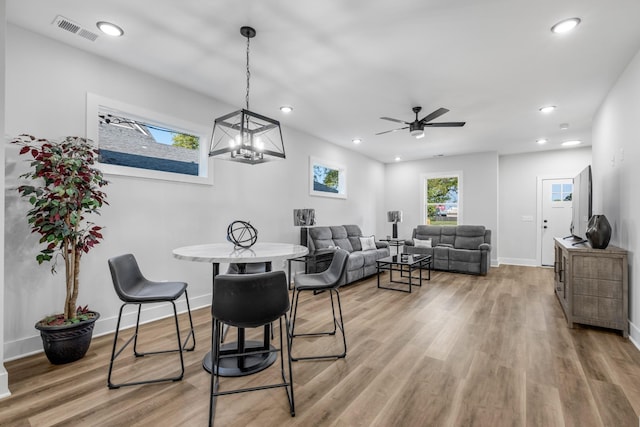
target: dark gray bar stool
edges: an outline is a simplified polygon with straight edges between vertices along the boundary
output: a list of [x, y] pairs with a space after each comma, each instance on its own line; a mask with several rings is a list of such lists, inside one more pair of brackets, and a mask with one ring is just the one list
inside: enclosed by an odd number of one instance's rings
[[[123, 303], [120, 307], [111, 356], [108, 375], [108, 387], [112, 388], [169, 381], [177, 381], [182, 379], [184, 374], [184, 368], [183, 351], [192, 351], [195, 347], [195, 337], [187, 290], [187, 283], [181, 282], [155, 282], [146, 279], [141, 272], [135, 258], [132, 254], [126, 254], [109, 259], [108, 263], [111, 273], [114, 287], [118, 296]], [[149, 355], [178, 352], [180, 357], [180, 372], [178, 376], [115, 384], [111, 382], [114, 361], [133, 340], [133, 354], [138, 357]], [[171, 303], [173, 307], [177, 339], [177, 349], [148, 352], [137, 352], [137, 345], [141, 310], [142, 304], [164, 302]], [[135, 331], [133, 335], [121, 348], [116, 351], [121, 319], [124, 307], [130, 304], [137, 305], [138, 309]], [[181, 341], [178, 317], [175, 301], [184, 294], [186, 300], [190, 324], [190, 330], [184, 342]], [[192, 343], [191, 347], [186, 346], [191, 338]]]
[[[248, 274], [219, 275], [214, 278], [212, 313], [213, 323], [212, 344], [212, 354], [213, 368], [211, 377], [209, 425], [213, 425], [217, 396], [281, 387], [285, 388], [289, 403], [291, 416], [295, 415], [292, 369], [290, 355], [290, 339], [286, 338], [288, 369], [288, 381], [285, 374], [283, 333], [287, 334], [289, 326], [288, 313], [290, 306], [286, 276], [283, 271], [267, 272], [266, 273]], [[282, 382], [278, 383], [252, 387], [220, 391], [220, 372], [221, 358], [235, 358], [241, 365], [245, 358], [280, 352], [280, 366]], [[220, 348], [220, 337], [224, 324], [243, 329], [268, 325], [277, 320], [279, 321], [280, 347], [276, 348], [266, 343], [263, 348], [244, 348], [244, 343], [239, 342], [237, 349], [227, 351]]]
[[[331, 263], [327, 270], [319, 273], [305, 274], [299, 274], [294, 277], [294, 294], [292, 308], [291, 332], [290, 335], [292, 341], [291, 346], [293, 349], [293, 342], [295, 337], [304, 337], [326, 335], [335, 335], [339, 328], [341, 332], [343, 341], [343, 352], [338, 354], [309, 356], [298, 357], [292, 356], [292, 361], [305, 360], [339, 358], [343, 358], [346, 356], [347, 346], [340, 299], [339, 288], [344, 281], [349, 253], [345, 250], [338, 248], [335, 252]], [[323, 294], [326, 290], [330, 297], [333, 319], [333, 331], [322, 332], [295, 333], [295, 327], [300, 293], [305, 291], [311, 291], [315, 294]], [[336, 316], [336, 312], [333, 297], [334, 293], [337, 300], [339, 319]]]

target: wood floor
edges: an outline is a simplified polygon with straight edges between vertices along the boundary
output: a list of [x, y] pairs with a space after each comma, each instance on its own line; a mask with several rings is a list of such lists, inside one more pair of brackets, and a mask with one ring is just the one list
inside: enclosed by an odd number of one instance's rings
[[[640, 410], [640, 351], [614, 331], [585, 327], [569, 329], [553, 292], [551, 269], [501, 265], [484, 277], [436, 272], [429, 283], [410, 294], [378, 289], [374, 277], [342, 288], [348, 346], [347, 359], [294, 363], [296, 417], [291, 419], [284, 389], [278, 389], [220, 397], [216, 426], [638, 426]], [[0, 401], [0, 426], [205, 426], [208, 419], [209, 375], [200, 367], [204, 355], [210, 348], [211, 325], [208, 308], [195, 311], [197, 351], [185, 354], [186, 370], [184, 379], [180, 382], [108, 390], [106, 380], [112, 336], [96, 337], [85, 359], [67, 366], [51, 366], [42, 354], [7, 363], [12, 396]], [[177, 355], [123, 359], [115, 381], [169, 372], [177, 366]], [[299, 328], [329, 326], [328, 296], [320, 295], [301, 301]], [[171, 342], [171, 319], [148, 324], [143, 344], [150, 348]], [[239, 378], [222, 378], [221, 387], [257, 384], [277, 378], [279, 371], [275, 366], [255, 375]], [[339, 343], [337, 337], [296, 341], [296, 354], [330, 350]]]

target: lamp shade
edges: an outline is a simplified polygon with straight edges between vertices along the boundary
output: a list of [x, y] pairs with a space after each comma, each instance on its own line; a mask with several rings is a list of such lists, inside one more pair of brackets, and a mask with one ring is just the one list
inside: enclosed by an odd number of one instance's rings
[[310, 209], [307, 208], [303, 209], [294, 209], [293, 212], [294, 226], [310, 226], [315, 224], [315, 209]]
[[387, 214], [388, 222], [402, 222], [403, 212], [401, 211], [388, 211]]

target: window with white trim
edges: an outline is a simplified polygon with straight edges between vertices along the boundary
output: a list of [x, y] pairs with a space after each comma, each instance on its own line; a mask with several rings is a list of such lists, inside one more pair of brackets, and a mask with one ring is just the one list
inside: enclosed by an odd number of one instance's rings
[[203, 127], [115, 101], [89, 94], [88, 99], [88, 114], [87, 129], [88, 137], [96, 143], [99, 150], [99, 166], [105, 173], [187, 182], [213, 184], [210, 172], [210, 161], [208, 156], [206, 131]]
[[444, 173], [442, 174], [430, 174], [422, 176], [423, 182], [423, 224], [453, 226], [460, 224], [462, 215], [461, 184], [461, 173]]

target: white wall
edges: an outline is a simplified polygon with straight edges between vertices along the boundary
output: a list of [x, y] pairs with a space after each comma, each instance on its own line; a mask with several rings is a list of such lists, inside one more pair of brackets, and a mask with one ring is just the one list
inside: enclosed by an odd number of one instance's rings
[[[398, 237], [403, 238], [410, 238], [416, 225], [422, 224], [421, 217], [423, 197], [421, 176], [425, 174], [462, 171], [462, 184], [460, 190], [462, 195], [463, 211], [462, 223], [473, 225], [483, 225], [487, 228], [492, 230], [492, 264], [495, 265], [499, 251], [498, 234], [498, 154], [493, 152], [460, 156], [444, 157], [416, 161], [387, 164], [385, 168], [385, 212], [389, 210], [403, 210], [403, 222], [398, 224]], [[391, 224], [385, 222], [386, 218], [381, 218], [383, 222], [378, 226], [384, 229], [383, 235], [391, 234]]]
[[[5, 130], [5, 40], [6, 18], [6, 2], [2, 1], [0, 4], [0, 135], [4, 140]], [[1, 218], [0, 225], [0, 307], [4, 307], [4, 297], [5, 293], [4, 276], [4, 204], [4, 198], [0, 198], [0, 205]], [[9, 394], [7, 373], [2, 362], [4, 359], [4, 346], [0, 346], [0, 398], [7, 396]], [[4, 343], [4, 315], [0, 315], [0, 343]], [[0, 150], [0, 165], [3, 165], [5, 156], [4, 150]], [[0, 179], [0, 190], [4, 191], [4, 174]]]
[[[500, 156], [499, 163], [500, 172], [499, 197], [499, 231], [500, 263], [527, 265], [540, 265], [538, 254], [539, 248], [537, 244], [540, 232], [539, 203], [538, 197], [540, 193], [538, 186], [540, 178], [572, 178], [591, 162], [591, 147], [578, 148], [514, 155]], [[523, 216], [533, 217], [533, 221], [522, 221]]]
[[611, 243], [629, 251], [629, 301], [630, 335], [636, 346], [640, 346], [640, 279], [634, 268], [639, 265], [640, 247], [640, 223], [638, 219], [640, 211], [640, 199], [637, 186], [640, 181], [640, 169], [638, 163], [640, 156], [640, 51], [629, 64], [607, 96], [596, 115], [593, 130], [593, 165], [594, 213], [604, 213], [612, 226], [612, 236]]
[[[96, 335], [114, 330], [119, 303], [113, 289], [106, 261], [109, 257], [128, 252], [134, 253], [146, 275], [153, 279], [180, 279], [188, 282], [192, 308], [210, 304], [211, 265], [175, 260], [171, 254], [172, 249], [185, 245], [224, 241], [228, 224], [235, 219], [249, 220], [259, 230], [259, 241], [298, 242], [299, 229], [293, 226], [293, 208], [315, 208], [319, 224], [359, 224], [365, 233], [374, 233], [384, 211], [383, 196], [384, 166], [380, 163], [322, 140], [285, 128], [283, 132], [287, 157], [284, 161], [252, 166], [216, 160], [214, 164], [214, 186], [199, 185], [113, 176], [107, 177], [112, 183], [106, 188], [109, 204], [94, 221], [105, 226], [105, 240], [83, 258], [79, 303], [88, 305], [103, 315], [96, 325]], [[87, 92], [93, 93], [193, 123], [210, 126], [212, 118], [231, 111], [233, 107], [141, 72], [119, 65], [40, 36], [9, 24], [7, 28], [6, 75], [6, 133], [13, 136], [24, 132], [47, 138], [85, 134]], [[16, 358], [41, 349], [40, 339], [33, 326], [42, 315], [61, 311], [63, 299], [63, 275], [50, 275], [48, 265], [37, 266], [37, 237], [30, 234], [25, 219], [28, 204], [16, 196], [17, 177], [27, 166], [14, 146], [6, 147], [6, 246], [11, 249], [5, 252], [4, 359]], [[344, 200], [310, 196], [308, 188], [309, 155], [346, 166], [348, 175], [348, 198]], [[152, 316], [164, 315], [167, 311], [153, 311]]]

